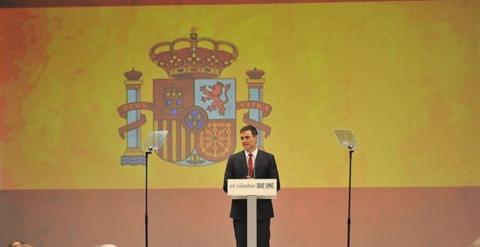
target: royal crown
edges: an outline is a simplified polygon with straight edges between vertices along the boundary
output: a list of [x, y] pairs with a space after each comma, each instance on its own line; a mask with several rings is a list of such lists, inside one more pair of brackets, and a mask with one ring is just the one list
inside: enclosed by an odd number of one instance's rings
[[229, 42], [225, 41], [219, 41], [209, 38], [199, 38], [195, 28], [192, 28], [189, 38], [179, 38], [172, 41], [160, 42], [154, 45], [150, 50], [150, 57], [154, 63], [166, 71], [169, 77], [184, 78], [212, 78], [220, 76], [221, 72], [235, 61], [238, 55], [238, 50], [236, 46]]
[[142, 76], [143, 75], [140, 71], [136, 71], [133, 67], [132, 70], [128, 71], [124, 73], [124, 77], [128, 80], [139, 80]]

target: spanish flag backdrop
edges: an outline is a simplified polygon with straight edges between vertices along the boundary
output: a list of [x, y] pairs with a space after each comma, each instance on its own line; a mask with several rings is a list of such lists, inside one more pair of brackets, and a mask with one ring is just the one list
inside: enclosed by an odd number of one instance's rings
[[32, 6], [7, 5], [0, 9], [0, 192], [0, 246], [17, 239], [37, 246], [92, 246], [108, 243], [124, 246], [142, 246], [143, 239], [145, 168], [142, 147], [150, 131], [168, 129], [169, 133], [164, 146], [149, 157], [150, 240], [151, 246], [234, 246], [233, 228], [228, 217], [230, 199], [221, 190], [227, 156], [242, 149], [237, 132], [245, 124], [258, 126], [260, 147], [275, 155], [283, 187], [274, 203], [276, 217], [272, 221], [271, 246], [337, 246], [345, 244], [349, 153], [338, 142], [333, 132], [335, 128], [352, 129], [359, 144], [353, 155], [352, 180], [352, 245], [373, 247], [388, 246], [440, 247], [469, 246], [480, 237], [480, 126], [479, 73], [480, 3], [476, 1], [346, 1], [292, 3], [220, 2], [196, 3], [192, 1], [164, 4], [117, 5], [113, 3], [84, 6], [78, 4], [33, 6], [35, 1], [25, 1]]

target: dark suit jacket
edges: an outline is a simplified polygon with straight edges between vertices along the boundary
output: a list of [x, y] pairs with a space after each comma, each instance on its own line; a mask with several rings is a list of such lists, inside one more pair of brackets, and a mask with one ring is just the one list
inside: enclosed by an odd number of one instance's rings
[[[277, 191], [280, 190], [280, 183], [279, 176], [274, 156], [271, 154], [258, 149], [257, 157], [255, 159], [254, 171], [255, 178], [260, 179], [277, 179]], [[244, 151], [242, 151], [234, 154], [229, 157], [225, 171], [223, 188], [226, 193], [227, 191], [227, 179], [243, 179], [247, 177], [248, 173], [248, 167]], [[257, 202], [257, 218], [262, 219], [269, 219], [274, 217], [273, 207], [270, 199], [259, 199]], [[245, 199], [241, 200], [232, 200], [230, 215], [231, 218], [236, 219], [247, 219], [247, 204]]]

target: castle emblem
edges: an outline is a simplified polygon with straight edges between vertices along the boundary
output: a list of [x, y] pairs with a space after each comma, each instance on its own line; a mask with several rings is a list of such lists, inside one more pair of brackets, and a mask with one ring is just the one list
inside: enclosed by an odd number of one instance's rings
[[238, 48], [233, 44], [226, 41], [219, 41], [209, 38], [199, 38], [196, 30], [192, 29], [189, 38], [179, 38], [172, 41], [160, 42], [152, 46], [149, 53], [150, 59], [167, 73], [168, 78], [153, 79], [153, 102], [144, 102], [140, 99], [143, 82], [141, 72], [133, 69], [124, 73], [125, 78], [126, 102], [117, 108], [119, 115], [126, 120], [126, 125], [119, 127], [119, 134], [126, 144], [126, 149], [121, 157], [121, 165], [144, 164], [144, 156], [141, 147], [141, 127], [145, 124], [147, 119], [142, 110], [153, 111], [153, 130], [168, 130], [169, 134], [165, 145], [155, 153], [162, 159], [182, 166], [203, 166], [216, 163], [225, 160], [235, 151], [237, 128], [236, 124], [237, 111], [246, 111], [243, 115], [243, 122], [256, 126], [259, 131], [258, 145], [263, 148], [264, 139], [270, 135], [270, 127], [263, 123], [263, 119], [270, 114], [272, 107], [263, 101], [264, 71], [255, 69], [248, 71], [246, 81], [249, 99], [242, 101], [236, 100], [237, 80], [233, 77], [221, 77], [222, 71], [233, 63], [238, 56]]

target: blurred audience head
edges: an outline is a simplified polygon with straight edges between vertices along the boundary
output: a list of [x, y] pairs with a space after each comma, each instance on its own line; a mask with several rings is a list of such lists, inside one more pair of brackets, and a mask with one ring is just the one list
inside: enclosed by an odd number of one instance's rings
[[8, 247], [31, 247], [33, 246], [29, 244], [21, 241], [14, 241], [10, 243], [9, 243]]
[[23, 247], [24, 243], [20, 241], [14, 241], [10, 243], [9, 243], [8, 247]]
[[480, 238], [476, 239], [472, 244], [472, 247], [480, 247]]
[[9, 243], [8, 247], [31, 247], [33, 246], [29, 244], [21, 241], [14, 241], [10, 243]]

